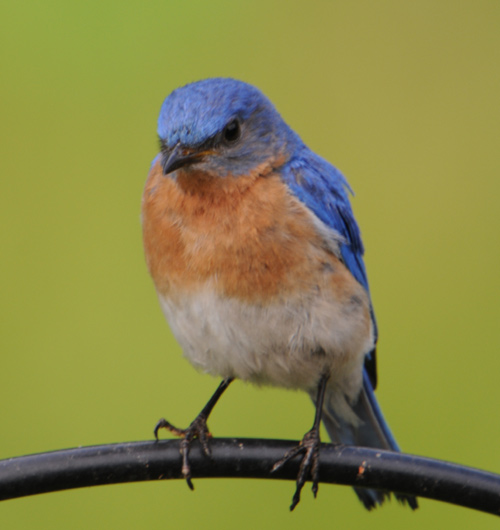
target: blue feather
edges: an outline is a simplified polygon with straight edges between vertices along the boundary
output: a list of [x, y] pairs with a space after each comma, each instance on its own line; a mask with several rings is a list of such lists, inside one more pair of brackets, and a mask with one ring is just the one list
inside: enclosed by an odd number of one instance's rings
[[291, 190], [321, 221], [341, 235], [344, 242], [341, 246], [341, 251], [344, 262], [357, 281], [369, 292], [368, 283], [363, 257], [364, 250], [359, 229], [353, 215], [348, 196], [348, 192], [352, 192], [346, 180], [339, 170], [322, 158], [303, 146], [289, 162], [282, 174], [284, 179]]

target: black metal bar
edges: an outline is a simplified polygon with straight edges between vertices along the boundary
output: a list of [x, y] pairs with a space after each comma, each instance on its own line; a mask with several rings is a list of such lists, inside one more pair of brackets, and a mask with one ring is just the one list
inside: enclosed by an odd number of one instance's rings
[[[321, 444], [319, 481], [361, 487], [378, 488], [442, 501], [494, 514], [500, 516], [500, 475], [442, 461], [398, 453], [351, 446], [335, 446], [331, 444]], [[0, 461], [0, 500], [81, 487], [128, 482], [182, 478], [178, 439], [156, 442], [135, 442], [78, 448], [13, 458]], [[277, 472], [270, 475], [272, 465], [297, 443], [292, 441], [253, 439], [211, 439], [211, 457], [204, 455], [197, 440], [193, 443], [190, 455], [193, 478], [226, 477], [296, 480], [299, 459], [293, 460]]]

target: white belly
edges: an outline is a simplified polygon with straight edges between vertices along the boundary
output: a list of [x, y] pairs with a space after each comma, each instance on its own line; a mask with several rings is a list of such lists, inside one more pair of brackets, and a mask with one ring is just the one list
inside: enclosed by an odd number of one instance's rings
[[322, 296], [321, 292], [315, 292], [308, 295], [267, 305], [248, 304], [235, 299], [219, 297], [208, 285], [205, 290], [194, 295], [184, 295], [175, 301], [160, 296], [161, 306], [175, 336], [183, 349], [185, 355], [197, 369], [223, 377], [233, 377], [259, 384], [267, 384], [310, 391], [314, 389], [321, 375], [326, 371], [331, 374], [330, 384], [338, 388], [345, 396], [354, 398], [361, 386], [363, 357], [373, 346], [373, 333], [370, 327], [368, 334], [362, 310], [354, 308], [348, 312], [333, 300]]

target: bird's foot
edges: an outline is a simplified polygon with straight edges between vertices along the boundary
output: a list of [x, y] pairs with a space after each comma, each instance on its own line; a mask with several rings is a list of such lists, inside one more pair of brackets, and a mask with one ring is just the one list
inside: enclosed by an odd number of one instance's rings
[[176, 435], [182, 438], [180, 445], [180, 451], [182, 458], [182, 473], [190, 489], [194, 489], [191, 479], [191, 470], [188, 456], [191, 443], [197, 437], [202, 445], [203, 452], [209, 457], [210, 451], [208, 441], [211, 437], [207, 424], [207, 420], [215, 405], [223, 393], [234, 379], [232, 378], [226, 378], [220, 384], [210, 399], [195, 419], [186, 430], [177, 428], [171, 424], [165, 419], [161, 419], [157, 424], [154, 430], [155, 437], [158, 441], [158, 433], [159, 429], [164, 428]]
[[191, 443], [197, 438], [201, 443], [204, 454], [210, 456], [209, 440], [212, 436], [207, 425], [207, 416], [201, 412], [190, 425], [187, 429], [180, 429], [174, 426], [164, 418], [160, 419], [155, 427], [154, 432], [155, 437], [158, 441], [158, 433], [159, 429], [164, 428], [176, 435], [182, 438], [180, 445], [180, 451], [182, 458], [182, 474], [186, 481], [189, 488], [193, 491], [194, 487], [191, 478], [191, 469], [189, 461], [189, 451]]
[[319, 429], [314, 427], [305, 434], [302, 440], [299, 444], [284, 455], [282, 459], [275, 463], [271, 471], [274, 472], [281, 468], [289, 461], [299, 454], [303, 453], [303, 455], [296, 481], [296, 490], [292, 499], [292, 503], [290, 507], [290, 512], [296, 507], [300, 500], [301, 491], [307, 479], [311, 476], [312, 484], [312, 490], [315, 498], [318, 492], [319, 472], [319, 454], [320, 444]]

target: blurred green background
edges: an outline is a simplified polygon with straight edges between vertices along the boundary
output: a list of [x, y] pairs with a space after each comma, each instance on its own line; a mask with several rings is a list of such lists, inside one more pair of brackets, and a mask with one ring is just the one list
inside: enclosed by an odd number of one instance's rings
[[[0, 5], [0, 164], [1, 280], [0, 458], [78, 446], [151, 439], [154, 423], [163, 415], [180, 426], [188, 424], [217, 385], [217, 381], [190, 368], [164, 321], [143, 260], [139, 214], [141, 193], [150, 162], [157, 151], [156, 118], [164, 97], [177, 86], [209, 76], [233, 76], [261, 87], [306, 143], [342, 170], [357, 194], [352, 203], [367, 247], [366, 261], [380, 330], [378, 399], [397, 438], [406, 452], [454, 461], [500, 473], [499, 420], [500, 198], [500, 4], [497, 0], [400, 2], [194, 1], [3, 1]], [[415, 514], [392, 503], [373, 513], [365, 513], [350, 488], [322, 485], [316, 501], [307, 488], [295, 513], [287, 512], [294, 484], [274, 481], [197, 480], [194, 494], [180, 481], [98, 487], [1, 502], [0, 527], [5, 529], [172, 528], [303, 528], [307, 526], [345, 528], [498, 528], [494, 517], [424, 499]], [[305, 394], [256, 388], [237, 382], [217, 407], [210, 424], [215, 435], [298, 439], [311, 425], [313, 410]]]

